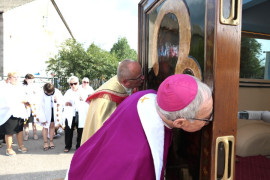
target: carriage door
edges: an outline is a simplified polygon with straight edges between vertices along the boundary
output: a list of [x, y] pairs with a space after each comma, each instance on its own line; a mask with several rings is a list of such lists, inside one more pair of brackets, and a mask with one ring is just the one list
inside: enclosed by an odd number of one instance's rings
[[234, 156], [238, 102], [239, 69], [240, 59], [241, 17], [241, 0], [142, 0], [139, 4], [139, 60], [143, 67], [146, 80], [144, 84], [144, 89], [157, 89], [162, 81], [167, 77], [173, 74], [183, 73], [192, 75], [197, 77], [208, 84], [213, 89], [214, 105], [214, 121], [200, 131], [195, 133], [188, 133], [181, 130], [174, 130], [172, 146], [171, 146], [168, 157], [165, 176], [167, 180], [225, 179], [233, 179], [234, 175]]

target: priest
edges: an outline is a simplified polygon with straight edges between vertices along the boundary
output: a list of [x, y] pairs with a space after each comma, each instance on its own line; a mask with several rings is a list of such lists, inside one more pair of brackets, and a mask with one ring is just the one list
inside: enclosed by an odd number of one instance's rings
[[75, 152], [66, 179], [82, 179], [131, 180], [139, 179], [152, 180], [163, 180], [168, 151], [172, 137], [172, 128], [180, 128], [189, 132], [194, 132], [199, 130], [212, 120], [212, 111], [213, 105], [212, 94], [210, 88], [195, 77], [181, 74], [170, 76], [162, 82], [157, 92], [153, 90], [146, 90], [135, 93], [120, 104], [113, 114], [93, 136]]
[[121, 62], [118, 67], [117, 72], [117, 76], [113, 77], [96, 90], [94, 94], [92, 95], [86, 100], [89, 104], [89, 106], [84, 128], [83, 135], [82, 134], [81, 145], [90, 138], [103, 124], [110, 116], [115, 110], [118, 105], [127, 97], [132, 94], [135, 89], [142, 85], [144, 78], [140, 64], [136, 61], [126, 59]]

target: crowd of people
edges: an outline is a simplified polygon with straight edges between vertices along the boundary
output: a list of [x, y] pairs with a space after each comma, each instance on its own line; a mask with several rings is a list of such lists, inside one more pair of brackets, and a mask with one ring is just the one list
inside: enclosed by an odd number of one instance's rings
[[[126, 59], [120, 62], [117, 69], [117, 75], [113, 77], [96, 90], [89, 86], [89, 78], [83, 78], [81, 87], [79, 78], [75, 76], [70, 76], [67, 82], [70, 87], [63, 95], [53, 84], [47, 83], [41, 88], [34, 88], [34, 76], [30, 74], [26, 75], [22, 86], [18, 84], [18, 73], [9, 73], [7, 79], [1, 82], [1, 88], [4, 92], [0, 94], [0, 137], [4, 134], [7, 148], [6, 155], [11, 156], [17, 154], [12, 148], [12, 136], [16, 134], [19, 152], [28, 152], [27, 148], [23, 144], [23, 140], [29, 140], [29, 123], [32, 123], [33, 133], [33, 139], [37, 140], [36, 133], [36, 126], [41, 126], [44, 144], [44, 151], [55, 148], [53, 138], [59, 129], [63, 129], [65, 134], [65, 143], [64, 152], [69, 152], [72, 147], [73, 131], [77, 130], [76, 149], [65, 179], [164, 179], [164, 171], [166, 163], [168, 150], [172, 139], [172, 128], [180, 128], [189, 132], [196, 132], [212, 121], [213, 102], [211, 89], [197, 78], [189, 75], [178, 74], [167, 77], [160, 85], [157, 91], [153, 90], [137, 91], [144, 81], [144, 77], [141, 66], [138, 62]], [[23, 139], [23, 129], [25, 133]]]
[[[33, 139], [38, 141], [37, 126], [42, 127], [43, 147], [44, 151], [55, 148], [53, 140], [54, 136], [60, 131], [64, 130], [65, 142], [64, 152], [69, 152], [72, 147], [73, 132], [76, 130], [76, 150], [95, 133], [123, 100], [134, 92], [138, 91], [138, 87], [142, 85], [144, 78], [140, 64], [135, 61], [127, 59], [118, 64], [117, 75], [110, 79], [95, 91], [89, 84], [89, 78], [85, 77], [81, 80], [82, 84], [80, 86], [80, 81], [78, 77], [74, 76], [69, 77], [67, 81], [70, 87], [63, 95], [52, 83], [47, 83], [40, 87], [34, 83], [34, 75], [30, 74], [26, 74], [22, 84], [18, 80], [18, 73], [14, 72], [9, 72], [6, 80], [1, 81], [0, 87], [3, 91], [0, 96], [0, 136], [7, 145], [6, 155], [12, 156], [17, 153], [12, 149], [13, 135], [16, 134], [18, 145], [18, 151], [23, 152], [28, 152], [27, 148], [23, 144], [23, 140], [28, 141], [30, 135], [33, 134]], [[33, 133], [30, 132], [32, 126]], [[84, 131], [84, 126], [87, 129]]]
[[[17, 72], [10, 72], [5, 80], [1, 81], [0, 87], [2, 92], [0, 98], [0, 137], [6, 144], [6, 156], [12, 156], [17, 154], [12, 147], [13, 139], [13, 135], [16, 135], [18, 146], [18, 151], [24, 153], [28, 151], [27, 147], [24, 148], [23, 141], [28, 141], [31, 133], [29, 127], [32, 127], [34, 140], [38, 140], [37, 130], [37, 126], [42, 126], [42, 135], [44, 143], [43, 150], [46, 151], [55, 147], [53, 140], [54, 136], [57, 134], [58, 130], [65, 131], [65, 147], [64, 152], [68, 152], [72, 145], [73, 130], [76, 129], [78, 133], [76, 149], [80, 146], [80, 141], [84, 124], [84, 120], [89, 106], [86, 102], [86, 98], [95, 92], [89, 84], [89, 78], [85, 77], [82, 81], [82, 85], [80, 85], [78, 77], [72, 75], [68, 80], [70, 87], [64, 95], [51, 83], [46, 83], [41, 87], [34, 83], [34, 75], [30, 74], [26, 74], [22, 83], [18, 82], [19, 77]], [[79, 113], [81, 121], [81, 122], [77, 120]]]

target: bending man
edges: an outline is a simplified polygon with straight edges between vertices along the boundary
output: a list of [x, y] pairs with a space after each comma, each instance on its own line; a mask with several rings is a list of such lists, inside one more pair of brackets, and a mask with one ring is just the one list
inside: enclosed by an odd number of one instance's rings
[[76, 151], [71, 162], [70, 169], [68, 173], [68, 179], [105, 179], [112, 180], [141, 179], [150, 180], [154, 179], [159, 180], [164, 179], [164, 171], [166, 163], [168, 150], [171, 142], [172, 128], [180, 128], [189, 132], [194, 132], [199, 130], [212, 120], [212, 114], [213, 102], [210, 88], [208, 86], [192, 76], [180, 74], [173, 75], [164, 80], [160, 86], [157, 93], [153, 90], [149, 90], [138, 92], [128, 98], [122, 103], [118, 107], [108, 120], [104, 124], [80, 149]]

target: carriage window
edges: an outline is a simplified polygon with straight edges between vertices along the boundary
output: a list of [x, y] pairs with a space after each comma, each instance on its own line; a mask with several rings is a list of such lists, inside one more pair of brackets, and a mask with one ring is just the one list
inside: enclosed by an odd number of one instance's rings
[[270, 16], [269, 5], [270, 7], [270, 1], [262, 0], [243, 0], [242, 13], [242, 28], [241, 51], [240, 74], [240, 78], [257, 79], [261, 79], [270, 80], [270, 63], [269, 65], [270, 57], [270, 25], [268, 17]]
[[270, 40], [246, 37], [242, 37], [241, 44], [241, 50], [240, 71], [240, 78], [257, 79], [261, 79], [270, 80], [270, 62], [269, 64], [270, 58]]

